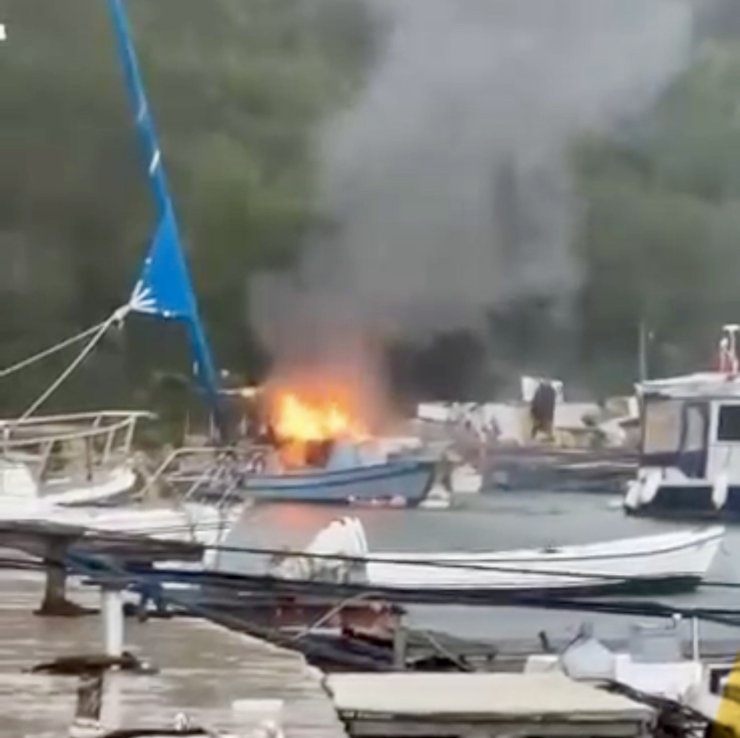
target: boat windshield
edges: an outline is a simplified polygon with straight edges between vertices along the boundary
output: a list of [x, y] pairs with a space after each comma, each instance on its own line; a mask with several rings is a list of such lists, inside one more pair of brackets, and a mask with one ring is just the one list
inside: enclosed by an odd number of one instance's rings
[[644, 425], [642, 445], [642, 453], [647, 455], [673, 453], [679, 450], [681, 439], [681, 414], [684, 403], [679, 400], [671, 400], [659, 399], [647, 401], [644, 410]]

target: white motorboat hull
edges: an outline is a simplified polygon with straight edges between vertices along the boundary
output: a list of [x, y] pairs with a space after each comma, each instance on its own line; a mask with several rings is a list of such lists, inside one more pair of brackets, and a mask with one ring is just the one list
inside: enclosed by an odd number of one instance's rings
[[[241, 515], [242, 505], [225, 510], [209, 504], [187, 503], [178, 508], [159, 507], [145, 508], [130, 507], [108, 508], [57, 507], [39, 499], [0, 504], [0, 520], [5, 522], [12, 521], [42, 521], [81, 527], [94, 531], [110, 532], [163, 540], [191, 542], [202, 545], [205, 549], [203, 559], [195, 568], [212, 568], [218, 561], [220, 549]], [[177, 562], [162, 562], [159, 566], [166, 568], [194, 568], [190, 565]]]
[[74, 481], [70, 479], [55, 479], [40, 487], [25, 464], [6, 460], [0, 460], [0, 507], [9, 510], [14, 506], [26, 506], [38, 503], [46, 505], [69, 507], [73, 506], [108, 505], [129, 495], [136, 483], [136, 475], [128, 462], [103, 471], [98, 470], [92, 480], [85, 482]]
[[91, 529], [145, 536], [165, 540], [187, 540], [209, 545], [216, 544], [219, 532], [228, 524], [235, 514], [219, 511], [215, 506], [187, 504], [182, 509], [174, 508], [145, 508], [141, 509], [124, 507], [107, 510], [84, 509], [54, 511], [54, 520], [82, 525]]
[[49, 484], [42, 497], [49, 504], [62, 506], [109, 505], [130, 494], [136, 483], [136, 475], [129, 465], [123, 465], [112, 469], [100, 480], [81, 485], [65, 485], [58, 483]]

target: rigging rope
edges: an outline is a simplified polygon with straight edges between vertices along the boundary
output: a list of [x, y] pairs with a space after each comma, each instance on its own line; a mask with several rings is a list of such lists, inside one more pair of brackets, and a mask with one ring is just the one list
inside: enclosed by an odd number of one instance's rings
[[[189, 578], [176, 575], [184, 572], [157, 577], [155, 572], [135, 573], [109, 560], [75, 556], [71, 554], [66, 561], [61, 557], [54, 562], [68, 568], [69, 572], [85, 578], [91, 583], [112, 577], [120, 584], [126, 582], [129, 586], [149, 588], [153, 582], [158, 587], [161, 600], [182, 609], [191, 615], [204, 618], [237, 631], [246, 632], [285, 647], [298, 648], [309, 657], [328, 658], [347, 658], [347, 654], [340, 648], [318, 642], [309, 642], [290, 637], [275, 627], [265, 627], [241, 615], [235, 615], [170, 590], [162, 590], [162, 584], [167, 581], [182, 582]], [[732, 614], [740, 615], [740, 611], [720, 611], [724, 617], [717, 617], [718, 613], [712, 609], [676, 607], [654, 601], [639, 603], [626, 601], [598, 602], [568, 598], [529, 598], [514, 598], [506, 604], [525, 607], [666, 618], [677, 614], [732, 626], [740, 627], [740, 619], [726, 617]], [[450, 597], [437, 600], [436, 604], [500, 605], [505, 603], [497, 602], [486, 603], [475, 598], [466, 603]], [[29, 562], [0, 560], [0, 568], [24, 568]], [[208, 576], [195, 583], [219, 587], [221, 583], [213, 580], [218, 577]], [[387, 670], [391, 668], [374, 662], [370, 664], [374, 669]], [[239, 603], [239, 609], [243, 610], [247, 602], [240, 596], [234, 601]], [[38, 563], [39, 571], [48, 566], [48, 561]], [[276, 593], [275, 605], [280, 605], [280, 595]], [[264, 594], [258, 585], [253, 594]], [[410, 603], [415, 599], [410, 597], [405, 600]]]
[[69, 377], [84, 361], [97, 345], [112, 325], [123, 320], [131, 309], [129, 304], [115, 310], [107, 320], [97, 326], [91, 339], [77, 356], [60, 375], [29, 407], [18, 419], [15, 423], [19, 423], [29, 418], [40, 406], [44, 404]]
[[40, 352], [18, 362], [10, 366], [0, 370], [0, 380], [38, 362], [80, 341], [99, 330], [108, 321], [103, 321]]

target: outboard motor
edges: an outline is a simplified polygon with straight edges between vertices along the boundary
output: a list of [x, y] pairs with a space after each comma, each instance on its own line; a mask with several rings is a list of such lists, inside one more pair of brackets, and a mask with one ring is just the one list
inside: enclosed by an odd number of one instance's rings
[[530, 416], [532, 424], [531, 437], [532, 439], [536, 438], [538, 433], [542, 432], [548, 437], [552, 437], [556, 399], [556, 392], [554, 387], [548, 382], [541, 382], [537, 388], [530, 404]]

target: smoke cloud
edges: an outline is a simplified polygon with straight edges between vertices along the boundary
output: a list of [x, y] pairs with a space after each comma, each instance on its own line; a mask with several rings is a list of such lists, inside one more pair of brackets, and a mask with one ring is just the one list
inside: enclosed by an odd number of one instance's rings
[[581, 274], [571, 246], [578, 211], [565, 154], [575, 135], [590, 130], [603, 132], [649, 105], [690, 58], [693, 6], [677, 0], [371, 0], [386, 33], [376, 65], [358, 102], [326, 124], [320, 140], [324, 205], [335, 229], [312, 244], [296, 273], [260, 278], [251, 288], [253, 322], [263, 340], [279, 361], [345, 355], [349, 336], [353, 355], [372, 357], [378, 342], [387, 336], [424, 337], [433, 331], [481, 327], [485, 309], [536, 294], [568, 299], [579, 287]]

